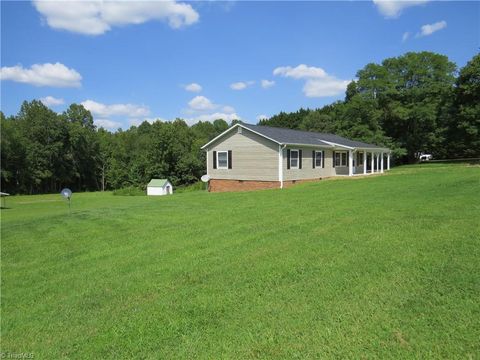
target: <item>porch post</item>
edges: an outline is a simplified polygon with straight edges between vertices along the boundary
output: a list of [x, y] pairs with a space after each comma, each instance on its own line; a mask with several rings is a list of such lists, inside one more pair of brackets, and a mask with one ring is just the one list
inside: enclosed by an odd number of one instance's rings
[[367, 153], [365, 150], [363, 153], [363, 171], [364, 175], [367, 174]]
[[376, 161], [376, 167], [378, 173], [379, 171], [379, 159], [380, 161], [379, 156], [379, 155], [377, 152]]
[[371, 152], [371, 172], [373, 175], [374, 171], [374, 152]]
[[387, 170], [390, 170], [390, 153], [388, 153], [387, 156]]
[[381, 156], [381, 163], [380, 170], [381, 168], [381, 173], [384, 173], [384, 154], [382, 151]]
[[283, 184], [284, 186], [283, 179], [283, 150], [281, 145], [280, 144], [278, 149], [279, 153], [278, 163], [279, 171], [279, 176], [280, 188], [283, 189]]
[[348, 155], [349, 155], [348, 164], [349, 170], [349, 174], [347, 175], [352, 176], [353, 174], [353, 157], [352, 150], [349, 150]]

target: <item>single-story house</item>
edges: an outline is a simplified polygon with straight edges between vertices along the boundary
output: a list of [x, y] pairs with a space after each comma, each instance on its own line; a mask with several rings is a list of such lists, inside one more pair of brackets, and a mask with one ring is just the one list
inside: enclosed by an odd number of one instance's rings
[[311, 132], [264, 126], [259, 126], [242, 123], [237, 123], [201, 147], [207, 152], [207, 174], [210, 178], [209, 191], [231, 191], [276, 188], [282, 188], [298, 181], [318, 180], [326, 177], [339, 176], [350, 176], [380, 173], [390, 169], [390, 150], [384, 147], [351, 140], [332, 134]]
[[148, 183], [147, 188], [147, 195], [152, 195], [156, 196], [161, 195], [166, 195], [173, 194], [173, 187], [171, 183], [166, 179], [153, 179]]

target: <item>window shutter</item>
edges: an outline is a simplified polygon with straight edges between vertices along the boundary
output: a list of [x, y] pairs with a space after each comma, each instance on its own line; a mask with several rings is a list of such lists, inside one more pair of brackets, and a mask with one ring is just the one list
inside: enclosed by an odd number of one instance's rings
[[287, 169], [290, 169], [290, 149], [287, 149]]
[[215, 151], [213, 151], [213, 169], [217, 169], [217, 152]]
[[228, 150], [228, 169], [232, 169], [232, 150]]
[[336, 154], [334, 150], [333, 152], [333, 163], [332, 161], [333, 167], [335, 167]]
[[316, 165], [316, 158], [315, 154], [316, 156], [315, 150], [312, 150], [312, 168], [315, 169]]
[[302, 151], [300, 148], [299, 153], [299, 157], [298, 162], [299, 160], [298, 166], [299, 164], [299, 169], [302, 169]]
[[326, 167], [325, 166], [325, 151], [322, 151], [322, 168]]

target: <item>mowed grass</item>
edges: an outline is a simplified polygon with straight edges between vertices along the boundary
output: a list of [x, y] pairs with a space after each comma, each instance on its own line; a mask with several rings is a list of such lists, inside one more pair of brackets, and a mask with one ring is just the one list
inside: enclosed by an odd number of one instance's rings
[[366, 178], [330, 180], [300, 185], [289, 189], [238, 193], [215, 193], [195, 192], [155, 198], [125, 196], [97, 193], [74, 194], [71, 215], [59, 195], [10, 197], [2, 214], [2, 269], [1, 316], [2, 353], [34, 353], [35, 358], [186, 358], [352, 358], [419, 358], [477, 359], [480, 351], [480, 166], [440, 165], [398, 167], [386, 175]]

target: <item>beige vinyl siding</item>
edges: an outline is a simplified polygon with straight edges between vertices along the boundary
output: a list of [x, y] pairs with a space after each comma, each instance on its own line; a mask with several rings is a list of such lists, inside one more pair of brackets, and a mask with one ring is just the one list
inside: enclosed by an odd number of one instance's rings
[[349, 170], [348, 166], [336, 166], [334, 169], [335, 174], [338, 175], [347, 175], [349, 174]]
[[[209, 146], [207, 153], [208, 159], [208, 174], [213, 179], [253, 180], [262, 181], [279, 181], [279, 176], [278, 165], [279, 161], [278, 144], [275, 143], [243, 128], [240, 134], [236, 128]], [[232, 150], [232, 169], [213, 169], [213, 151], [227, 151]]]
[[[323, 149], [308, 147], [300, 147], [290, 146], [283, 150], [283, 173], [285, 181], [294, 180], [315, 179], [332, 176], [335, 176], [335, 168], [332, 167], [332, 151], [330, 150], [324, 149], [325, 155], [325, 164], [324, 168], [312, 168], [312, 151], [320, 151]], [[287, 169], [287, 149], [297, 149], [302, 150], [302, 169]]]

